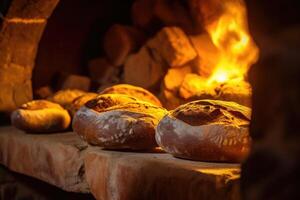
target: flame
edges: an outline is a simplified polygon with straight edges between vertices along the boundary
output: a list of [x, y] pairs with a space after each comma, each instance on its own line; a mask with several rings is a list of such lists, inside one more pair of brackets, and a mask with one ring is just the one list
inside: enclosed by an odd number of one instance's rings
[[227, 1], [222, 1], [223, 8], [224, 12], [216, 21], [208, 25], [207, 25], [206, 29], [210, 36], [213, 43], [218, 49], [220, 52], [220, 57], [215, 67], [213, 72], [209, 78], [208, 82], [211, 83], [215, 82], [219, 83], [223, 83], [233, 79], [236, 80], [244, 80], [244, 77], [251, 65], [257, 60], [258, 56], [258, 49], [254, 43], [248, 31], [248, 27], [246, 13], [246, 8], [244, 4], [241, 0], [231, 0]]

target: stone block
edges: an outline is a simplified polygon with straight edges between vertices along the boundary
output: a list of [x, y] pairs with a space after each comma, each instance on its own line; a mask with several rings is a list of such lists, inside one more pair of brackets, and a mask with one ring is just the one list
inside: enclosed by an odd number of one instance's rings
[[88, 151], [85, 158], [86, 175], [87, 181], [91, 187], [91, 191], [97, 199], [120, 199], [124, 200], [143, 199], [184, 199], [188, 200], [201, 199], [239, 199], [239, 165], [235, 164], [213, 163], [194, 162], [175, 158], [170, 155], [163, 153], [158, 154], [148, 153], [139, 153], [121, 152], [105, 151], [95, 148]]
[[87, 193], [89, 190], [84, 175], [84, 151], [87, 147], [86, 143], [81, 140], [76, 134], [72, 133], [51, 134], [39, 135], [26, 134], [23, 132], [12, 127], [0, 127], [0, 163], [13, 171], [33, 177], [54, 185], [66, 191], [74, 192]]

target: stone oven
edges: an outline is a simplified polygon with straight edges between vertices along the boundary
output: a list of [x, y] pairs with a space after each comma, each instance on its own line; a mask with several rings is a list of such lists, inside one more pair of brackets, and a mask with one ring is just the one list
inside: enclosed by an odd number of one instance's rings
[[[298, 132], [300, 88], [299, 77], [299, 17], [296, 0], [279, 1], [223, 0], [68, 0], [1, 0], [0, 5], [0, 121], [0, 165], [0, 184], [0, 199], [37, 198], [40, 194], [43, 199], [63, 198], [130, 199], [294, 199], [298, 197], [297, 187], [300, 185], [295, 177], [299, 169], [299, 145]], [[153, 144], [128, 143], [131, 148], [116, 147], [116, 143], [105, 144], [101, 139], [89, 135], [104, 123], [101, 134], [107, 129], [115, 131], [116, 139], [122, 140], [122, 134], [127, 131], [129, 135], [141, 130], [131, 124], [150, 116], [156, 118], [146, 128], [142, 126], [141, 134], [147, 132], [152, 128], [155, 133], [156, 148], [146, 151], [140, 147]], [[180, 135], [175, 139], [176, 149], [168, 148], [161, 137], [171, 129], [167, 124], [165, 129], [161, 128], [167, 116], [182, 120], [175, 131], [181, 129], [194, 137], [193, 127], [223, 125], [222, 129], [209, 129], [208, 134], [220, 134], [220, 145], [203, 146], [206, 153], [200, 152], [197, 141]], [[37, 110], [43, 103], [31, 108], [29, 103], [34, 100], [49, 101], [43, 110], [58, 104], [61, 116], [67, 116], [63, 121], [52, 114], [42, 128], [44, 114], [33, 119], [16, 123], [24, 115], [20, 109]], [[87, 108], [98, 114], [119, 111], [115, 119], [124, 120], [123, 111], [135, 113], [129, 123], [107, 128], [110, 121], [105, 118], [93, 121], [90, 114], [79, 115]], [[136, 111], [135, 105], [129, 109], [121, 103], [129, 101], [123, 91], [127, 95], [139, 102], [141, 95], [149, 102], [142, 105], [151, 111]], [[23, 177], [15, 172], [38, 179], [55, 187]], [[237, 128], [243, 135], [247, 129], [247, 138], [238, 136], [232, 127]], [[109, 96], [109, 101], [103, 105], [103, 98], [112, 93], [122, 96]], [[197, 114], [199, 104], [203, 105], [205, 115]], [[250, 146], [240, 148], [234, 147], [239, 141]], [[195, 148], [188, 153], [179, 148]], [[211, 159], [212, 153], [221, 155]], [[200, 127], [197, 133], [208, 129]], [[87, 129], [81, 127], [88, 121]], [[72, 102], [65, 101], [73, 96]], [[211, 113], [206, 110], [215, 107]], [[9, 180], [15, 184], [8, 185]], [[174, 154], [175, 158], [166, 153]], [[183, 160], [178, 157], [192, 160]]]

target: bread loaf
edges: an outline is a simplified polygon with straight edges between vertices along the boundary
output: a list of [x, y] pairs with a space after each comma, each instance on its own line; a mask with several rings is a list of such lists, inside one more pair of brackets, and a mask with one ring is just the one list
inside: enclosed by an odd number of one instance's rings
[[159, 101], [157, 97], [147, 90], [142, 88], [143, 87], [139, 87], [127, 84], [120, 84], [107, 88], [102, 91], [100, 91], [100, 94], [123, 94], [131, 96], [136, 98], [142, 101], [148, 102], [153, 104], [154, 105], [158, 106], [162, 106], [161, 102]]
[[32, 101], [22, 105], [19, 109], [15, 110], [11, 115], [11, 119], [12, 125], [22, 130], [29, 131], [27, 132], [45, 133], [62, 131], [68, 128], [71, 120], [67, 110], [63, 109], [59, 104], [54, 103], [44, 100], [35, 100], [37, 101]]
[[137, 100], [136, 98], [125, 95], [115, 94], [107, 94], [103, 95], [99, 95], [97, 98], [87, 102], [85, 106], [81, 107], [75, 115], [73, 122], [73, 130], [81, 136], [84, 140], [93, 145], [95, 145], [109, 149], [120, 149], [143, 150], [147, 150], [154, 149], [157, 145], [155, 139], [155, 128], [159, 121], [167, 112], [165, 109], [153, 105], [149, 103]]
[[74, 99], [80, 96], [85, 94], [87, 92], [81, 91], [83, 90], [73, 89], [64, 89], [66, 90], [61, 90], [57, 92], [52, 96], [46, 99], [52, 102], [56, 103], [64, 107], [67, 105], [71, 104]]
[[82, 106], [89, 101], [97, 97], [97, 94], [95, 93], [87, 93], [85, 94], [84, 94], [76, 98], [70, 103], [65, 106], [66, 108], [69, 112], [72, 118], [75, 114], [80, 108]]
[[162, 119], [159, 124], [156, 131], [156, 140], [162, 149], [174, 155], [174, 156], [193, 160], [207, 161], [241, 162], [247, 155], [251, 141], [248, 130], [250, 119], [250, 109], [244, 106], [231, 102], [212, 100], [199, 100], [180, 106]]

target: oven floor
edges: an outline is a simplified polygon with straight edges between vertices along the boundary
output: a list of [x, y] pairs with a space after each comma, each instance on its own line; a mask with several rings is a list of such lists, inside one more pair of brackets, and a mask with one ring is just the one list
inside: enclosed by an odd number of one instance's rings
[[239, 164], [196, 162], [174, 158], [170, 155], [165, 153], [149, 153], [106, 151], [96, 147], [89, 146], [83, 141], [73, 132], [68, 132], [56, 134], [47, 134], [39, 135], [27, 134], [12, 127], [0, 127], [0, 163], [12, 171], [32, 177], [53, 185], [65, 191], [79, 193], [92, 193], [96, 199], [164, 199], [239, 199], [239, 186], [240, 168]]

